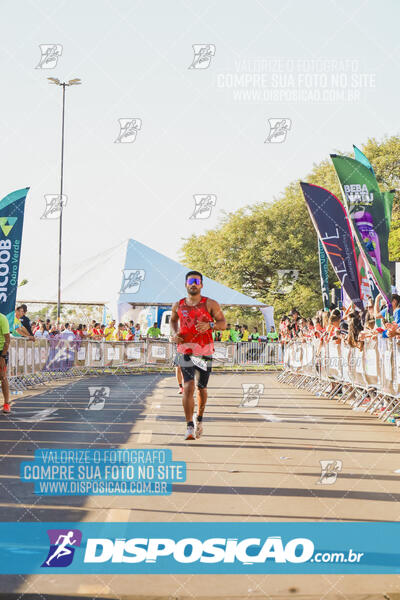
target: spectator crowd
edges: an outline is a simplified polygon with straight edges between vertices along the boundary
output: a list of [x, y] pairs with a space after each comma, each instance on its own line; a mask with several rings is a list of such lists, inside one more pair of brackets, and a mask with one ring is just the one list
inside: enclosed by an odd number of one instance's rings
[[292, 340], [304, 341], [315, 338], [328, 341], [332, 340], [339, 344], [343, 339], [351, 346], [362, 350], [365, 340], [381, 336], [385, 338], [393, 338], [400, 335], [400, 295], [394, 293], [391, 298], [392, 314], [390, 314], [386, 301], [380, 293], [374, 300], [369, 299], [366, 307], [361, 311], [352, 304], [346, 310], [341, 310], [332, 304], [329, 311], [320, 311], [312, 318], [302, 318], [297, 309], [293, 308], [289, 316], [284, 314], [279, 325], [279, 341], [283, 345]]
[[58, 325], [49, 319], [43, 320], [31, 321], [27, 315], [27, 305], [22, 305], [17, 307], [15, 312], [14, 327], [11, 333], [14, 337], [24, 337], [33, 340], [51, 338], [57, 336], [57, 339], [84, 340], [84, 339], [114, 341], [139, 341], [147, 337], [158, 338], [162, 335], [156, 323], [147, 330], [145, 334], [141, 331], [139, 324], [134, 325], [134, 320], [127, 323], [119, 323], [117, 327], [115, 320], [110, 321], [107, 325], [101, 324], [95, 320], [92, 320], [90, 325], [82, 324], [68, 323]]
[[[339, 342], [344, 339], [351, 347], [357, 347], [361, 350], [366, 339], [380, 336], [390, 338], [400, 335], [400, 295], [394, 293], [391, 298], [392, 314], [390, 314], [386, 301], [380, 293], [375, 300], [369, 299], [366, 307], [361, 311], [352, 304], [344, 310], [332, 304], [329, 311], [318, 311], [313, 318], [302, 317], [297, 308], [293, 308], [290, 315], [284, 315], [280, 321], [278, 333], [273, 326], [268, 334], [261, 335], [256, 326], [250, 331], [247, 325], [232, 325], [228, 322], [226, 330], [213, 332], [214, 341], [230, 343], [257, 342], [280, 342], [281, 346], [295, 339], [304, 341], [315, 338], [328, 341], [333, 340]], [[112, 341], [140, 341], [148, 338], [157, 340], [163, 336], [156, 322], [144, 332], [139, 323], [132, 321], [117, 324], [114, 319], [106, 325], [93, 320], [89, 325], [84, 324], [66, 323], [59, 326], [48, 318], [31, 321], [27, 314], [27, 306], [23, 304], [16, 308], [14, 324], [11, 335], [15, 337], [24, 337], [32, 340], [51, 338], [57, 335], [59, 339], [84, 339]]]
[[274, 327], [271, 327], [271, 331], [265, 336], [259, 334], [257, 327], [254, 327], [252, 332], [250, 332], [247, 325], [241, 325], [237, 324], [233, 326], [228, 322], [225, 330], [213, 332], [213, 338], [215, 341], [236, 343], [241, 342], [278, 342], [278, 333], [276, 333]]
[[[27, 306], [24, 304], [17, 307], [15, 313], [14, 327], [10, 334], [15, 337], [25, 337], [29, 339], [44, 339], [58, 336], [57, 339], [87, 339], [103, 341], [140, 341], [148, 338], [157, 339], [162, 337], [161, 331], [156, 322], [146, 331], [142, 331], [139, 323], [135, 324], [132, 320], [127, 323], [121, 323], [117, 325], [114, 319], [106, 325], [93, 320], [89, 326], [85, 324], [66, 323], [59, 326], [48, 318], [44, 320], [30, 321], [27, 312]], [[259, 334], [257, 326], [250, 332], [247, 325], [232, 325], [228, 322], [226, 330], [220, 331], [213, 331], [213, 337], [215, 341], [236, 343], [243, 342], [278, 342], [279, 336], [272, 326], [271, 331], [264, 336]]]

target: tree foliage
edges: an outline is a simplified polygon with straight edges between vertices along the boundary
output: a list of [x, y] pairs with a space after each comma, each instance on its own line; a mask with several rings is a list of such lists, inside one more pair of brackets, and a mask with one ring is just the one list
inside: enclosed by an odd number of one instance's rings
[[[268, 304], [273, 304], [278, 318], [295, 305], [306, 315], [314, 314], [321, 304], [317, 237], [308, 213], [298, 180], [288, 185], [279, 198], [273, 202], [260, 202], [231, 213], [224, 213], [219, 227], [200, 235], [193, 235], [184, 241], [181, 251], [182, 260], [188, 266], [198, 269], [211, 278]], [[373, 165], [381, 190], [400, 189], [400, 137], [394, 136], [379, 141], [370, 138], [362, 149]], [[303, 180], [326, 188], [339, 197], [342, 193], [331, 161], [327, 159], [313, 166], [313, 169]], [[392, 260], [400, 260], [400, 196], [397, 191], [394, 201], [392, 231], [389, 246]], [[291, 293], [277, 295], [278, 270], [293, 269], [300, 273]], [[334, 284], [336, 278], [330, 268], [330, 286]]]

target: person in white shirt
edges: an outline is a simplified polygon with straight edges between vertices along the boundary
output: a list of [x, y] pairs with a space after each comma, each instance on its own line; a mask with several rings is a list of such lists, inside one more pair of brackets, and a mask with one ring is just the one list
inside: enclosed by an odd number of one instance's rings
[[60, 339], [65, 339], [71, 341], [76, 339], [75, 335], [72, 330], [71, 332], [71, 327], [69, 323], [66, 323], [64, 329], [60, 334]]
[[38, 339], [45, 339], [49, 337], [49, 333], [46, 328], [44, 323], [40, 323], [40, 328], [35, 332], [34, 337]]
[[140, 341], [141, 337], [140, 324], [137, 323], [135, 327], [134, 335], [135, 339], [135, 343], [136, 342]]

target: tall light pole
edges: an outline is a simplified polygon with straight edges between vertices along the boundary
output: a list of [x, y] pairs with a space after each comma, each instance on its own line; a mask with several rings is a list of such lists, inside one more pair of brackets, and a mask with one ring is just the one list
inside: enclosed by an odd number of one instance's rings
[[81, 80], [78, 77], [67, 82], [60, 82], [60, 80], [52, 77], [48, 77], [49, 83], [61, 86], [63, 90], [62, 103], [62, 126], [61, 149], [61, 161], [60, 184], [60, 206], [59, 229], [59, 251], [58, 274], [58, 284], [57, 307], [57, 321], [60, 322], [61, 302], [61, 273], [62, 251], [62, 234], [63, 212], [63, 203], [62, 199], [63, 193], [63, 177], [64, 155], [64, 129], [65, 107], [65, 91], [67, 86], [77, 85], [81, 84]]

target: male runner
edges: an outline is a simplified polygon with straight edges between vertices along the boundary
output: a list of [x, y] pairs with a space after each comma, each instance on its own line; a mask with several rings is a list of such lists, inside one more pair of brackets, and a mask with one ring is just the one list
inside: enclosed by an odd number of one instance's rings
[[[182, 401], [187, 424], [186, 441], [200, 438], [203, 432], [203, 416], [207, 400], [207, 384], [212, 369], [211, 364], [214, 348], [212, 336], [212, 330], [225, 330], [226, 322], [220, 306], [216, 301], [200, 295], [203, 284], [202, 274], [197, 271], [189, 271], [185, 277], [187, 296], [172, 305], [172, 313], [170, 321], [171, 341], [178, 344], [177, 349], [177, 361], [181, 369], [184, 381], [184, 387]], [[195, 431], [193, 418], [194, 408], [194, 378], [196, 370], [199, 375], [197, 386], [198, 391], [197, 395], [198, 405]]]

